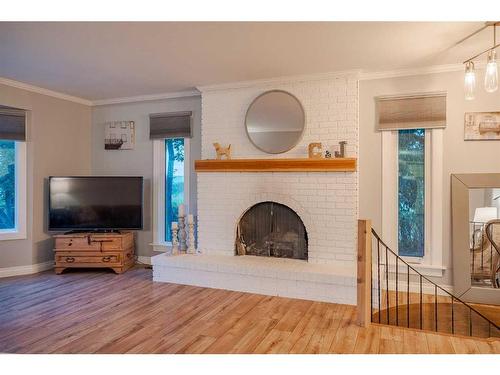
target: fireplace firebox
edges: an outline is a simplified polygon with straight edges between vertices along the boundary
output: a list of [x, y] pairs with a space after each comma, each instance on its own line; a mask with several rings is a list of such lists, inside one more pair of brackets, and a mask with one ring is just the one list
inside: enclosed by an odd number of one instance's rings
[[261, 202], [251, 207], [244, 213], [239, 222], [237, 227], [236, 242], [235, 247], [236, 255], [249, 255], [288, 258], [307, 260], [308, 256], [308, 238], [306, 229], [299, 215], [293, 210], [287, 206], [274, 202]]

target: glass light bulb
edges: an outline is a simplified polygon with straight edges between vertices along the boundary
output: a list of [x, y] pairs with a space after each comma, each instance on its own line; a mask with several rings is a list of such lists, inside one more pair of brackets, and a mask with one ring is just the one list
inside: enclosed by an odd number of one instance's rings
[[476, 78], [474, 69], [473, 64], [469, 62], [466, 67], [466, 69], [464, 83], [465, 99], [468, 100], [473, 100], [475, 95], [476, 82]]
[[488, 56], [488, 61], [486, 67], [485, 80], [484, 82], [485, 86], [485, 90], [490, 93], [495, 92], [498, 88], [498, 71], [496, 57], [496, 52], [491, 50]]

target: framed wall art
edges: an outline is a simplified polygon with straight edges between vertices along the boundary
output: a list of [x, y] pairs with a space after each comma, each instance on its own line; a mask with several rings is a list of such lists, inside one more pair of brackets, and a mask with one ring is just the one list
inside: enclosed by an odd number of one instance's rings
[[469, 112], [465, 113], [464, 124], [464, 140], [500, 140], [500, 112]]
[[130, 150], [134, 148], [135, 142], [135, 123], [132, 121], [114, 121], [105, 123], [105, 150]]

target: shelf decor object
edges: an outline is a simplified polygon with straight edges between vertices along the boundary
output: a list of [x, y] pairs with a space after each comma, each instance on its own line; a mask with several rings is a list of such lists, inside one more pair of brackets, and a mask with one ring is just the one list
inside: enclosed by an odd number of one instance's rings
[[355, 172], [357, 167], [357, 158], [322, 158], [318, 159], [302, 158], [290, 159], [292, 158], [279, 158], [277, 159], [243, 159], [221, 160], [195, 160], [195, 172]]

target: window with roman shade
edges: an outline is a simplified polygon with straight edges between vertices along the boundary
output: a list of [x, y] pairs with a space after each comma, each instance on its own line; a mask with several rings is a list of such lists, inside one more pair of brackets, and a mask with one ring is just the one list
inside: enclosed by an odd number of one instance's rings
[[446, 124], [446, 93], [436, 92], [430, 93], [376, 97], [376, 130], [381, 131], [382, 145], [382, 206], [383, 234], [397, 250], [400, 256], [406, 257], [428, 275], [435, 276], [442, 276], [442, 216], [443, 167], [443, 137]]
[[179, 208], [185, 209], [186, 214], [192, 213], [189, 209], [190, 176], [192, 172], [193, 165], [189, 160], [190, 148], [190, 139], [192, 135], [192, 111], [150, 114], [150, 137], [153, 141], [153, 194], [154, 198], [153, 211], [153, 245], [155, 250], [164, 251], [171, 245], [173, 224], [178, 222]]
[[382, 131], [391, 130], [414, 129], [446, 128], [446, 93], [438, 93], [436, 94], [409, 95], [403, 96], [379, 97], [376, 99], [377, 109], [377, 130]]
[[192, 111], [187, 111], [185, 112], [163, 113], [150, 115], [150, 139], [187, 138], [192, 138]]

